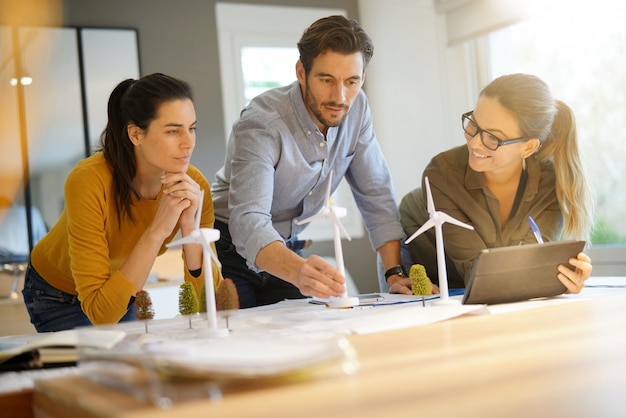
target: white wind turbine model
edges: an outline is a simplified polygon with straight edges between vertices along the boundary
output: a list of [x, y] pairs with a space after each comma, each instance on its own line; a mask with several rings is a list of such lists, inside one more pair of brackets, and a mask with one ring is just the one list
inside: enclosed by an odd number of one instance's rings
[[436, 246], [440, 296], [439, 300], [434, 302], [436, 304], [454, 304], [459, 301], [449, 299], [448, 283], [446, 267], [445, 256], [442, 228], [442, 224], [446, 222], [469, 229], [474, 230], [473, 226], [464, 223], [450, 216], [443, 212], [436, 211], [432, 197], [428, 177], [425, 177], [425, 183], [427, 194], [427, 208], [429, 215], [429, 220], [405, 241], [406, 245], [419, 235], [430, 228], [434, 226], [436, 235]]
[[220, 237], [220, 231], [216, 229], [206, 228], [200, 228], [200, 221], [203, 205], [204, 191], [202, 189], [195, 217], [195, 229], [187, 236], [165, 245], [169, 248], [175, 246], [186, 244], [200, 244], [203, 249], [203, 268], [205, 272], [205, 285], [207, 316], [209, 328], [209, 336], [214, 337], [220, 337], [227, 336], [229, 332], [227, 328], [218, 328], [213, 275], [212, 262], [214, 262], [221, 267], [219, 260], [211, 247], [211, 243], [217, 241]]
[[[347, 212], [346, 208], [331, 205], [331, 192], [333, 172], [331, 171], [329, 177], [325, 203], [321, 211], [317, 214], [300, 221], [294, 221], [298, 226], [316, 220], [329, 220], [333, 222], [333, 232], [335, 256], [338, 271], [345, 277], [345, 272], [341, 242], [340, 230], [344, 233], [348, 240], [352, 240], [350, 236], [338, 219], [346, 216]], [[338, 297], [331, 297], [329, 301], [330, 307], [337, 308], [350, 307], [359, 305], [359, 301], [358, 297], [349, 297], [347, 293], [347, 286], [342, 295]]]

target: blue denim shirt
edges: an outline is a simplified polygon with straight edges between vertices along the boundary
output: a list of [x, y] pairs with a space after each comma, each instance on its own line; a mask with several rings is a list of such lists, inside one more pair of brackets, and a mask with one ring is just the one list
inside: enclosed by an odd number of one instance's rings
[[391, 178], [372, 125], [372, 114], [365, 94], [362, 90], [356, 98], [346, 119], [339, 126], [329, 128], [325, 139], [306, 109], [298, 82], [268, 91], [258, 96], [241, 112], [240, 119], [234, 123], [230, 137], [224, 166], [217, 172], [215, 181], [211, 187], [216, 219], [228, 223], [233, 242], [237, 250], [247, 261], [249, 267], [259, 272], [255, 262], [258, 251], [274, 241], [289, 239], [305, 229], [308, 225], [296, 225], [294, 221], [316, 214], [323, 207], [330, 174], [333, 170], [331, 190], [335, 190], [344, 176], [349, 184], [370, 236], [371, 246], [375, 249], [389, 241], [404, 239], [405, 235], [401, 226]]

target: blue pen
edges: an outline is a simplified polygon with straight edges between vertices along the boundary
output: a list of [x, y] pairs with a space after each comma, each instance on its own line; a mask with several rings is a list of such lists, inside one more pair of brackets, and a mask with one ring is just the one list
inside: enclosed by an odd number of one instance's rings
[[529, 223], [534, 235], [535, 235], [536, 239], [539, 244], [543, 244], [544, 243], [541, 232], [540, 232], [539, 228], [534, 220], [531, 216], [528, 216], [528, 219]]

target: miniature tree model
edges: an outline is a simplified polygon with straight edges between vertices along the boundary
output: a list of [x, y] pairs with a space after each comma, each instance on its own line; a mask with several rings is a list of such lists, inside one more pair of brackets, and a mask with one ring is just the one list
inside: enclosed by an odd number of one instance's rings
[[207, 307], [206, 288], [206, 284], [204, 281], [201, 288], [201, 291], [199, 297], [199, 313], [203, 313], [207, 312]]
[[[219, 285], [216, 294], [216, 308], [219, 312], [219, 310], [226, 311], [236, 309], [240, 307], [237, 289], [233, 281], [229, 278], [225, 278]], [[227, 312], [225, 316], [226, 323], [226, 327], [229, 328], [229, 316]]]
[[216, 304], [217, 310], [224, 310], [239, 309], [239, 302], [237, 289], [233, 281], [229, 278], [225, 278], [219, 285], [216, 294]]
[[410, 269], [409, 276], [411, 280], [411, 285], [412, 291], [414, 295], [422, 296], [422, 301], [424, 307], [425, 305], [425, 301], [424, 296], [428, 296], [432, 293], [433, 285], [429, 278], [423, 265], [419, 264], [413, 264]]
[[199, 303], [197, 295], [192, 283], [190, 282], [185, 282], [180, 286], [179, 295], [179, 312], [183, 315], [188, 315], [189, 321], [189, 328], [192, 329], [191, 319], [191, 315], [199, 311]]
[[144, 290], [137, 291], [135, 298], [134, 309], [135, 317], [140, 320], [144, 320], [145, 328], [145, 332], [148, 333], [148, 319], [153, 319], [155, 314], [150, 296], [148, 292]]

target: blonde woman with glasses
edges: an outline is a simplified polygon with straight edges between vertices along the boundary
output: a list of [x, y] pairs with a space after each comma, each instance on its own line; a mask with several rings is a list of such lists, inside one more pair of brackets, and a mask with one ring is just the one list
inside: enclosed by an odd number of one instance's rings
[[[497, 78], [482, 90], [474, 110], [462, 114], [462, 126], [466, 144], [441, 153], [433, 158], [422, 175], [428, 177], [436, 208], [474, 227], [474, 231], [447, 225], [443, 225], [450, 287], [464, 287], [472, 266], [473, 259], [481, 249], [537, 242], [529, 223], [529, 215], [535, 220], [545, 241], [568, 239], [589, 239], [593, 214], [593, 198], [581, 163], [573, 112], [566, 104], [553, 98], [547, 85], [536, 76], [524, 74], [512, 74]], [[422, 187], [406, 195], [400, 205], [401, 221], [408, 236], [417, 230], [428, 218], [425, 206], [426, 199]], [[590, 257], [580, 252], [577, 257], [569, 260], [574, 269], [559, 265], [558, 279], [566, 286], [568, 293], [580, 293], [592, 269]], [[434, 234], [431, 230], [409, 244], [410, 262], [424, 264], [430, 277], [437, 281]]]

